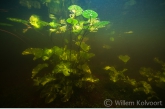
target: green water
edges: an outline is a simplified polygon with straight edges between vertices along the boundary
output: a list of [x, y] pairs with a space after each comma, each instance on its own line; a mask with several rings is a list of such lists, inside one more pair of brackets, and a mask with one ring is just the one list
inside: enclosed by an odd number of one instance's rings
[[[45, 107], [100, 107], [105, 108], [105, 99], [111, 99], [113, 103], [110, 107], [164, 107], [165, 98], [164, 94], [165, 88], [165, 83], [163, 82], [165, 78], [164, 72], [165, 58], [165, 48], [164, 44], [165, 38], [164, 39], [165, 31], [165, 4], [164, 0], [160, 0], [156, 1], [152, 0], [91, 0], [75, 0], [75, 4], [81, 6], [84, 10], [89, 9], [93, 10], [98, 13], [98, 19], [101, 21], [107, 21], [111, 22], [103, 28], [101, 28], [96, 32], [90, 32], [83, 41], [92, 48], [88, 52], [96, 54], [87, 62], [94, 77], [99, 79], [97, 83], [89, 82], [85, 83], [85, 88], [74, 87], [68, 102], [61, 102], [61, 95], [58, 95], [54, 101], [50, 103], [45, 103], [45, 98], [40, 98], [40, 94], [43, 88], [44, 87], [39, 87], [33, 86], [32, 71], [39, 63], [43, 63], [43, 59], [33, 60], [33, 55], [24, 56], [22, 53], [26, 48], [51, 48], [55, 46], [63, 47], [64, 43], [63, 38], [69, 36], [71, 32], [57, 33], [52, 33], [50, 34], [48, 26], [40, 29], [30, 28], [25, 33], [21, 32], [28, 26], [17, 22], [13, 22], [5, 18], [17, 18], [28, 21], [30, 16], [34, 14], [38, 15], [43, 21], [50, 22], [49, 14], [50, 10], [57, 18], [64, 17], [70, 17], [64, 13], [69, 13], [68, 11], [62, 12], [68, 8], [65, 6], [69, 6], [73, 3], [71, 1], [65, 2], [64, 7], [61, 0], [60, 2], [62, 7], [61, 11], [55, 12], [49, 9], [45, 2], [43, 5], [41, 0], [36, 0], [36, 2], [41, 4], [41, 8], [39, 9], [33, 6], [29, 9], [26, 5], [21, 5], [20, 1], [26, 3], [24, 0], [16, 1], [3, 1], [0, 5], [0, 12], [1, 16], [0, 21], [0, 60], [1, 64], [0, 75], [1, 84], [0, 107]], [[106, 65], [112, 68], [115, 68], [121, 75], [123, 69], [128, 69], [122, 73], [125, 75], [118, 80], [111, 79], [116, 76], [113, 76], [108, 73], [116, 72], [111, 69], [105, 70]], [[130, 58], [126, 63], [119, 59], [119, 55], [128, 55]], [[149, 93], [143, 89], [146, 81], [152, 88]], [[155, 105], [148, 105], [143, 103], [146, 99], [148, 103], [156, 101]], [[133, 79], [137, 81], [135, 86], [130, 83], [134, 80], [128, 82], [129, 79]], [[117, 100], [121, 100], [123, 104], [116, 104]], [[140, 74], [140, 72], [146, 72], [149, 73], [145, 75]], [[141, 87], [142, 89], [138, 91], [134, 89]], [[139, 99], [143, 104], [137, 104]], [[159, 62], [154, 61], [154, 59], [159, 59]], [[26, 0], [31, 4], [32, 0]], [[46, 70], [51, 72], [51, 68]], [[132, 105], [128, 104], [130, 103], [135, 103]], [[122, 78], [128, 78], [125, 80]], [[51, 8], [53, 7], [49, 4]]]

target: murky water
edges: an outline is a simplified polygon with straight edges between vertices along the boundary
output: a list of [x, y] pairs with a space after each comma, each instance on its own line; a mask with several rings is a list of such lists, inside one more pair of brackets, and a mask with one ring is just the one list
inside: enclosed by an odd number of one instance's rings
[[[79, 0], [67, 1], [49, 0], [56, 4], [56, 10], [47, 2], [43, 0], [35, 0], [35, 3], [30, 0], [25, 1], [25, 0], [16, 1], [4, 0], [0, 5], [0, 60], [1, 64], [0, 75], [0, 85], [1, 89], [0, 102], [0, 107], [102, 107], [106, 107], [105, 102], [106, 99], [111, 99], [113, 103], [110, 107], [164, 107], [165, 98], [164, 94], [165, 88], [165, 48], [164, 44], [165, 38], [165, 4], [164, 0], [84, 0]], [[42, 87], [33, 86], [33, 80], [31, 79], [31, 75], [32, 70], [37, 64], [42, 63], [42, 60], [33, 61], [33, 56], [29, 55], [23, 56], [22, 52], [29, 47], [36, 48], [51, 48], [55, 46], [63, 47], [65, 40], [62, 39], [69, 38], [70, 32], [58, 33], [50, 33], [48, 26], [36, 30], [29, 22], [30, 27], [24, 34], [22, 29], [27, 29], [29, 26], [8, 20], [7, 18], [16, 18], [29, 21], [29, 17], [33, 14], [40, 16], [41, 19], [46, 22], [51, 22], [52, 18], [49, 18], [49, 14], [55, 14], [51, 17], [56, 17], [60, 19], [65, 18], [68, 12], [67, 7], [74, 3], [80, 6], [85, 10], [90, 9], [98, 13], [98, 19], [101, 21], [109, 21], [110, 23], [103, 28], [101, 28], [96, 32], [92, 32], [86, 35], [86, 36], [82, 41], [89, 45], [92, 48], [88, 51], [95, 54], [88, 63], [93, 76], [99, 79], [99, 82], [95, 83], [86, 83], [85, 88], [73, 88], [73, 93], [68, 102], [61, 102], [61, 94], [51, 103], [45, 104], [45, 98], [40, 98], [40, 94]], [[123, 57], [127, 55], [130, 59], [124, 62], [118, 56]], [[116, 104], [117, 100], [126, 100], [121, 102], [124, 104]], [[92, 87], [92, 84], [95, 84], [94, 89], [89, 88], [90, 90], [86, 87]], [[133, 106], [125, 103], [134, 102]], [[122, 69], [128, 69], [122, 74]], [[134, 79], [136, 81], [134, 85], [131, 83]], [[146, 100], [149, 105], [142, 103]], [[137, 104], [140, 99], [142, 104]], [[155, 102], [155, 104], [149, 104], [149, 102]], [[106, 66], [108, 70], [104, 70]]]

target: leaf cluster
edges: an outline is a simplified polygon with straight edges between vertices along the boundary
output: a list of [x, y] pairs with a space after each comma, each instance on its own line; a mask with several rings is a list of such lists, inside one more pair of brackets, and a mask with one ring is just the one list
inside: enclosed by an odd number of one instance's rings
[[[52, 102], [57, 96], [62, 96], [62, 101], [64, 101], [64, 102], [68, 101], [70, 97], [73, 92], [73, 87], [80, 87], [80, 89], [85, 81], [92, 82], [96, 82], [99, 80], [97, 79], [92, 77], [91, 71], [87, 62], [90, 58], [94, 56], [94, 54], [82, 51], [78, 52], [73, 50], [70, 51], [69, 49], [65, 48], [61, 48], [57, 46], [48, 49], [47, 48], [43, 49], [39, 48], [29, 48], [22, 52], [23, 55], [30, 55], [28, 54], [34, 55], [33, 61], [34, 60], [39, 59], [43, 60], [43, 63], [38, 64], [32, 71], [32, 78], [34, 82], [34, 85], [41, 86], [44, 88], [40, 96], [45, 98], [45, 102], [48, 103]], [[70, 52], [72, 52], [71, 56]]]

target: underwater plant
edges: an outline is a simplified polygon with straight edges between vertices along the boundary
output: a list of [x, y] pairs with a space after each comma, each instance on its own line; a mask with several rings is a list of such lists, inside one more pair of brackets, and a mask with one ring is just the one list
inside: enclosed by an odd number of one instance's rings
[[148, 82], [156, 84], [156, 86], [158, 86], [160, 88], [165, 89], [165, 84], [164, 86], [165, 80], [165, 62], [164, 62], [157, 58], [154, 58], [154, 61], [162, 66], [162, 70], [160, 71], [156, 71], [151, 68], [149, 68], [141, 67], [140, 71], [139, 71], [142, 76], [147, 78]]
[[[86, 87], [85, 83], [88, 82], [95, 83], [100, 80], [96, 78], [92, 75], [92, 72], [88, 63], [88, 62], [95, 54], [89, 52], [91, 48], [90, 45], [86, 44], [83, 39], [86, 35], [93, 31], [97, 32], [98, 28], [102, 28], [110, 22], [108, 21], [99, 21], [97, 17], [99, 15], [95, 11], [91, 10], [87, 10], [83, 11], [81, 7], [77, 5], [72, 5], [67, 8], [71, 13], [69, 18], [65, 18], [51, 19], [51, 22], [46, 22], [40, 19], [39, 15], [31, 15], [28, 21], [15, 18], [7, 18], [8, 20], [21, 23], [27, 26], [27, 29], [22, 31], [25, 33], [29, 28], [40, 29], [44, 28], [44, 27], [48, 28], [51, 33], [53, 32], [57, 34], [64, 33], [69, 33], [67, 36], [63, 37], [64, 44], [62, 47], [58, 46], [54, 46], [50, 48], [28, 48], [22, 52], [22, 55], [34, 55], [33, 60], [42, 60], [35, 68], [33, 68], [31, 77], [34, 82], [34, 85], [42, 87], [41, 95], [40, 96], [45, 99], [45, 102], [48, 103], [53, 102], [56, 97], [61, 97], [63, 102], [67, 102], [70, 98], [74, 91], [75, 87], [81, 88]], [[93, 88], [93, 86], [90, 87]]]
[[132, 87], [133, 85], [133, 91], [136, 92], [143, 92], [150, 97], [147, 98], [157, 97], [156, 93], [155, 93], [150, 84], [145, 81], [137, 81], [134, 79], [130, 79], [129, 76], [125, 76], [124, 73], [124, 72], [128, 70], [125, 68], [121, 71], [118, 71], [114, 68], [116, 67], [111, 66], [110, 68], [110, 66], [106, 66], [104, 69], [110, 72], [108, 72], [108, 73], [111, 81], [113, 82], [122, 81], [126, 83], [131, 85]]
[[145, 80], [136, 81], [138, 80], [132, 79], [128, 76], [126, 76], [123, 72], [127, 71], [127, 69], [123, 69], [122, 71], [118, 71], [114, 68], [116, 67], [110, 66], [106, 66], [105, 65], [104, 70], [110, 71], [108, 72], [110, 79], [110, 81], [114, 82], [121, 81], [122, 81], [133, 86], [133, 91], [136, 92], [144, 92], [148, 97], [148, 99], [155, 98], [159, 99], [158, 95], [157, 94], [152, 87], [153, 84], [158, 87], [164, 90], [165, 90], [165, 62], [162, 61], [157, 58], [154, 58], [154, 61], [162, 66], [162, 71], [156, 71], [151, 68], [141, 67], [139, 71], [140, 75], [146, 78], [143, 79]]
[[123, 71], [118, 71], [114, 68], [116, 67], [111, 66], [113, 67], [107, 66], [103, 69], [111, 71], [109, 72], [110, 80], [114, 82], [116, 82], [120, 80], [125, 80], [125, 77], [123, 73], [128, 70], [126, 69], [121, 70]]
[[117, 57], [125, 63], [127, 63], [129, 61], [130, 57], [127, 55], [120, 55]]
[[[48, 7], [50, 21], [45, 21], [41, 20], [40, 16], [34, 14], [29, 17], [29, 20], [24, 20], [17, 18], [6, 18], [9, 20], [15, 22], [21, 23], [27, 26], [27, 28], [23, 29], [23, 33], [27, 32], [28, 30], [33, 28], [37, 30], [47, 29], [50, 33], [54, 33], [62, 36], [63, 40], [63, 45], [59, 46], [54, 46], [47, 48], [48, 47], [40, 48], [28, 48], [23, 51], [21, 55], [34, 55], [33, 60], [39, 60], [39, 62], [32, 70], [31, 78], [33, 81], [35, 86], [37, 86], [42, 89], [40, 95], [41, 98], [45, 98], [45, 103], [52, 103], [55, 99], [60, 98], [63, 102], [67, 102], [71, 97], [74, 93], [76, 88], [92, 88], [94, 87], [89, 85], [93, 84], [92, 85], [99, 81], [99, 79], [94, 77], [90, 68], [89, 62], [91, 58], [95, 56], [95, 54], [91, 53], [90, 54], [91, 46], [84, 41], [85, 37], [89, 39], [87, 35], [92, 32], [97, 32], [100, 28], [104, 28], [110, 21], [100, 21], [98, 18], [98, 13], [92, 10], [83, 10], [80, 6], [76, 5], [72, 5], [68, 7], [68, 11], [67, 11], [66, 5], [68, 5], [66, 0], [41, 0], [42, 3]], [[115, 83], [121, 81], [131, 85], [134, 92], [143, 92], [147, 95], [154, 95], [155, 93], [150, 83], [155, 82], [160, 86], [164, 88], [165, 76], [165, 65], [163, 61], [161, 61], [157, 58], [154, 58], [155, 61], [163, 66], [162, 71], [154, 73], [154, 71], [150, 68], [144, 68], [144, 67], [140, 69], [140, 74], [144, 77], [146, 77], [148, 81], [142, 80], [143, 81], [138, 81], [129, 77], [124, 74], [129, 69], [125, 68], [119, 71], [113, 66], [106, 66], [104, 69], [108, 71], [109, 77], [108, 75], [109, 80]], [[118, 58], [126, 64], [129, 60], [131, 58], [127, 55], [120, 55]], [[31, 0], [19, 0], [30, 4], [26, 4], [29, 9], [33, 7], [35, 8], [34, 2]], [[64, 14], [66, 14], [70, 17], [63, 16], [58, 16], [61, 11], [65, 11]], [[102, 47], [105, 49], [109, 49], [112, 47], [104, 44]], [[5, 23], [0, 23], [0, 25], [13, 26], [13, 25]], [[115, 40], [112, 36], [108, 39], [113, 42]], [[70, 12], [69, 16], [66, 12]], [[112, 34], [116, 33], [113, 30]], [[39, 5], [35, 7], [39, 8]], [[66, 35], [63, 37], [64, 33]], [[88, 87], [85, 86], [88, 85]]]
[[[96, 82], [99, 80], [92, 76], [91, 71], [87, 63], [87, 62], [90, 58], [94, 56], [94, 55], [95, 54], [82, 51], [80, 52], [81, 58], [78, 57], [78, 52], [73, 50], [70, 58], [70, 50], [66, 48], [55, 46], [52, 48], [47, 49], [35, 48], [29, 48], [22, 52], [23, 55], [27, 55], [31, 54], [34, 55], [33, 61], [34, 60], [39, 59], [40, 57], [43, 62], [43, 63], [37, 65], [32, 71], [32, 78], [34, 82], [34, 85], [39, 86], [43, 86], [44, 88], [41, 93], [41, 97], [45, 97], [45, 102], [48, 103], [52, 102], [56, 97], [60, 95], [62, 97], [62, 101], [64, 102], [68, 101], [70, 97], [73, 92], [74, 87], [78, 87], [81, 88], [84, 82]], [[44, 69], [50, 70], [48, 71], [42, 72], [43, 70]], [[44, 75], [40, 76], [41, 73], [44, 73]]]
[[110, 41], [114, 42], [113, 41], [115, 40], [114, 37], [110, 37]]

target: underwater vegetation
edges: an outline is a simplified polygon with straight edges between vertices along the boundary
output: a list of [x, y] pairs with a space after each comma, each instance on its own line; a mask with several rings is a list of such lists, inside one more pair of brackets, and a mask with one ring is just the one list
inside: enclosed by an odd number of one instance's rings
[[[52, 47], [36, 48], [31, 47], [26, 49], [22, 52], [22, 55], [33, 55], [33, 60], [35, 61], [40, 60], [37, 64], [32, 70], [31, 74], [31, 78], [35, 86], [41, 89], [40, 97], [45, 99], [45, 103], [50, 103], [61, 97], [61, 102], [68, 102], [72, 96], [76, 91], [75, 89], [80, 89], [91, 90], [95, 88], [100, 81], [100, 79], [94, 76], [94, 75], [88, 62], [96, 55], [90, 51], [92, 49], [90, 45], [86, 42], [90, 38], [89, 34], [93, 32], [96, 33], [99, 29], [104, 28], [111, 22], [107, 21], [100, 21], [98, 17], [98, 13], [93, 10], [89, 9], [85, 10], [81, 7], [79, 5], [75, 5], [77, 0], [40, 0], [40, 2], [36, 0], [20, 0], [20, 4], [28, 8], [29, 9], [34, 8], [41, 9], [41, 4], [48, 7], [50, 21], [46, 21], [42, 20], [40, 16], [33, 14], [29, 16], [28, 20], [24, 20], [19, 18], [11, 18], [13, 17], [6, 18], [10, 21], [15, 22], [22, 24], [27, 27], [21, 31], [24, 33], [28, 32], [29, 29], [33, 29], [40, 30], [46, 29], [50, 32], [50, 38], [52, 34], [57, 34], [62, 36], [63, 33], [66, 33], [62, 40], [63, 46], [58, 46], [54, 44]], [[137, 80], [128, 76], [127, 72], [129, 68], [118, 69], [118, 67], [111, 65], [107, 65], [102, 68], [108, 76], [106, 78], [111, 82], [115, 84], [120, 81], [122, 83], [130, 85], [132, 89], [131, 90], [135, 93], [141, 92], [147, 96], [147, 100], [154, 98], [158, 98], [157, 94], [152, 86], [153, 84], [162, 89], [165, 90], [165, 84], [164, 86], [165, 78], [165, 63], [157, 58], [154, 58], [154, 61], [162, 66], [162, 71], [156, 71], [151, 68], [141, 67], [139, 73], [142, 78], [141, 80]], [[121, 60], [125, 65], [127, 65], [131, 57], [127, 55], [118, 55], [117, 59]], [[104, 44], [101, 48], [107, 50], [111, 50], [112, 46], [108, 44]], [[126, 4], [126, 7], [131, 6], [135, 4], [135, 0], [131, 0]], [[114, 43], [117, 39], [111, 36], [107, 40]], [[12, 24], [4, 23], [0, 23], [0, 25], [5, 26], [13, 26]], [[111, 35], [115, 35], [115, 31], [111, 31]], [[127, 32], [127, 34], [134, 33], [131, 31]], [[0, 31], [7, 32], [5, 31], [0, 29]], [[15, 36], [15, 34], [9, 33]]]
[[110, 37], [110, 41], [114, 41], [115, 40], [114, 37]]
[[82, 88], [84, 87], [84, 83], [87, 82], [95, 83], [99, 81], [99, 79], [94, 77], [88, 64], [88, 61], [96, 54], [90, 53], [89, 54], [89, 50], [91, 49], [90, 45], [86, 44], [83, 40], [85, 36], [91, 32], [97, 32], [98, 29], [101, 28], [105, 27], [105, 25], [109, 24], [109, 21], [101, 21], [97, 19], [98, 15], [95, 11], [91, 10], [83, 10], [80, 6], [76, 5], [72, 5], [68, 7], [68, 9], [71, 13], [67, 19], [62, 19], [58, 21], [54, 19], [53, 18], [51, 22], [46, 22], [40, 19], [41, 18], [37, 15], [31, 15], [28, 21], [17, 18], [6, 18], [9, 20], [15, 22], [21, 23], [27, 26], [27, 28], [23, 29], [23, 33], [27, 32], [30, 28], [38, 29], [46, 27], [49, 27], [49, 31], [58, 34], [70, 31], [69, 38], [64, 38], [65, 43], [63, 47], [55, 46], [51, 48], [28, 48], [22, 52], [22, 55], [34, 55], [33, 61], [34, 60], [40, 59], [44, 62], [38, 64], [32, 71], [32, 76], [30, 77], [34, 80], [34, 85], [41, 87], [42, 87], [41, 95], [39, 95], [43, 98], [45, 98], [45, 102], [48, 103], [53, 102], [55, 98], [60, 96], [63, 102], [67, 102], [70, 98], [73, 93], [74, 93], [74, 89], [75, 87]]
[[129, 61], [130, 57], [127, 55], [120, 55], [117, 57], [125, 63], [127, 63]]
[[[107, 66], [103, 69], [109, 71], [108, 73], [109, 75], [109, 79], [114, 82], [120, 81], [124, 81], [123, 82], [131, 85], [132, 87], [133, 85], [133, 91], [136, 92], [144, 92], [148, 97], [147, 99], [149, 100], [153, 98], [155, 98], [159, 99], [156, 92], [153, 90], [152, 86], [153, 84], [162, 89], [165, 89], [165, 84], [164, 86], [165, 78], [165, 62], [162, 61], [157, 58], [154, 58], [154, 61], [162, 66], [162, 71], [155, 71], [151, 68], [141, 67], [139, 71], [140, 75], [144, 77], [145, 77], [145, 79], [140, 81], [138, 81], [134, 79], [132, 79], [124, 74], [128, 69], [125, 68], [121, 71], [117, 71], [115, 67], [111, 66]], [[124, 63], [126, 62], [124, 61], [123, 61]]]

